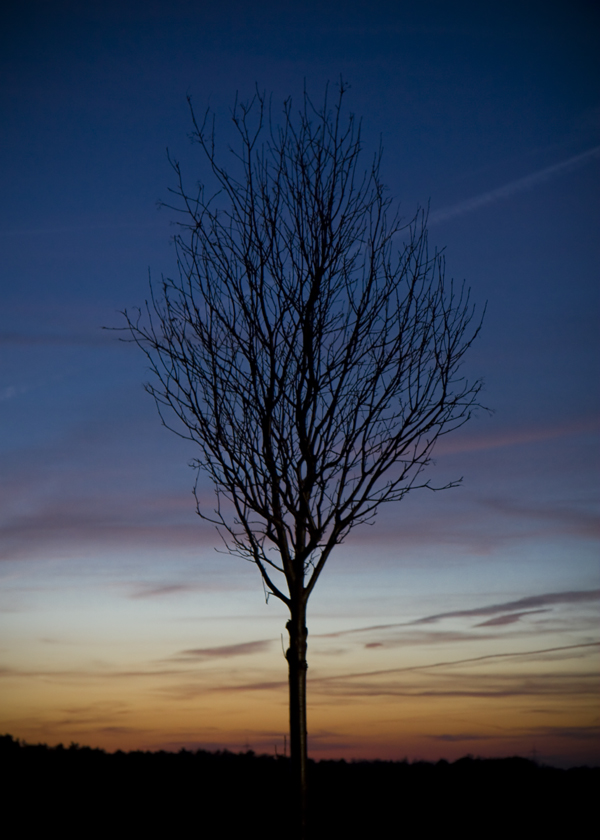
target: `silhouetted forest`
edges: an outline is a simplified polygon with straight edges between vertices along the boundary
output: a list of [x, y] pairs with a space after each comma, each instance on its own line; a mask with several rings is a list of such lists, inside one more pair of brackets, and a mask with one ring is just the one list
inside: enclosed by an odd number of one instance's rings
[[[97, 829], [108, 831], [112, 837], [192, 833], [199, 838], [256, 836], [283, 839], [289, 836], [288, 758], [244, 753], [195, 751], [111, 753], [74, 744], [69, 747], [26, 744], [6, 735], [0, 737], [0, 760], [6, 776], [4, 820], [17, 816], [22, 831], [58, 829], [60, 836], [82, 836]], [[324, 760], [310, 763], [310, 838], [403, 837], [414, 831], [427, 838], [441, 830], [467, 836], [509, 829], [512, 836], [536, 835], [542, 828], [572, 833], [587, 830], [600, 782], [600, 768], [583, 767], [565, 770], [544, 766], [523, 758], [483, 759], [466, 757], [452, 763]]]

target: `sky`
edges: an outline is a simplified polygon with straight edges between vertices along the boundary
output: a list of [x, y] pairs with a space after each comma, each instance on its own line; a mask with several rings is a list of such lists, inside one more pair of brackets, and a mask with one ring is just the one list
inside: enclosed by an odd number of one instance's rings
[[467, 282], [479, 310], [488, 302], [483, 329], [464, 365], [467, 376], [483, 377], [485, 411], [439, 444], [428, 478], [438, 485], [462, 477], [461, 487], [438, 493], [419, 491], [380, 511], [375, 525], [357, 528], [332, 555], [309, 603], [308, 750], [313, 758], [455, 759], [463, 755], [525, 755], [559, 766], [600, 763], [598, 504], [598, 266], [600, 119], [598, 51], [599, 9], [595, 2], [348, 2], [183, 2], [7, 2], [2, 9], [2, 148], [0, 364], [0, 604], [0, 730], [31, 742], [77, 742], [112, 749], [198, 748], [284, 752], [287, 717], [284, 606], [264, 596], [257, 569], [223, 553], [217, 533], [194, 513], [192, 446], [164, 429], [142, 384], [150, 377], [142, 353], [105, 327], [123, 327], [121, 310], [144, 304], [149, 278], [175, 273], [173, 214], [158, 205], [175, 185], [166, 149], [192, 183], [205, 177], [201, 157], [190, 141], [189, 95], [200, 113], [210, 105], [226, 145], [234, 99], [251, 97], [255, 85], [272, 94], [276, 108], [290, 95], [298, 102], [304, 86], [317, 97], [342, 76], [349, 83], [348, 106], [362, 121], [366, 156], [383, 143], [382, 178], [407, 218], [428, 205], [430, 241], [446, 249], [447, 275]]

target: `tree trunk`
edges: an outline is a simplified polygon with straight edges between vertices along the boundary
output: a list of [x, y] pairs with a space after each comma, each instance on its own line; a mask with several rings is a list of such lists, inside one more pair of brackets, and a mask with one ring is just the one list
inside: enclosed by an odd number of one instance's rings
[[305, 840], [306, 834], [307, 802], [307, 729], [306, 706], [306, 675], [307, 669], [306, 652], [307, 648], [306, 603], [291, 605], [291, 617], [286, 626], [289, 633], [290, 644], [286, 653], [289, 669], [290, 744], [293, 800], [295, 807], [295, 821], [297, 825], [297, 840]]

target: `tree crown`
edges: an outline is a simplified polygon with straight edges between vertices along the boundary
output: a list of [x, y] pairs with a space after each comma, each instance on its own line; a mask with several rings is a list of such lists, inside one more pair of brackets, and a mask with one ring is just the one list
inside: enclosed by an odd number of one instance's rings
[[[479, 330], [467, 288], [446, 281], [443, 254], [428, 247], [426, 215], [422, 210], [406, 225], [395, 212], [380, 178], [380, 151], [366, 170], [361, 167], [361, 125], [343, 110], [345, 86], [340, 84], [338, 97], [317, 107], [305, 92], [299, 111], [288, 98], [278, 125], [264, 95], [257, 93], [249, 103], [237, 102], [231, 114], [239, 143], [234, 153], [235, 174], [218, 161], [214, 124], [208, 112], [200, 123], [193, 114], [194, 136], [219, 187], [210, 195], [202, 185], [190, 193], [175, 161], [177, 208], [185, 214], [176, 237], [179, 275], [154, 288], [143, 318], [126, 315], [131, 336], [149, 357], [155, 381], [148, 386], [168, 427], [173, 412], [181, 424], [173, 430], [194, 441], [201, 451], [194, 465], [212, 477], [218, 504], [212, 513], [198, 507], [200, 515], [217, 524], [229, 550], [257, 564], [268, 590], [289, 605], [293, 592], [306, 601], [331, 551], [357, 524], [371, 521], [381, 503], [400, 500], [415, 486], [434, 488], [420, 478], [438, 438], [464, 424], [477, 406], [481, 382], [469, 382], [459, 374], [463, 358]], [[275, 573], [285, 575], [287, 595]]]

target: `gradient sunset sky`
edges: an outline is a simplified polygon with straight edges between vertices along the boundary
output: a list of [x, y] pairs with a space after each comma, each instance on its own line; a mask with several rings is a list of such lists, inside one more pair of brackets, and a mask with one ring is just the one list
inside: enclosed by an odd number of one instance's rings
[[[600, 10], [595, 2], [271, 2], [127, 2], [9, 2], [2, 11], [2, 158], [0, 358], [0, 560], [1, 586], [0, 730], [31, 742], [77, 742], [110, 749], [199, 747], [283, 751], [287, 720], [284, 606], [265, 599], [256, 569], [220, 552], [219, 536], [194, 513], [192, 446], [161, 428], [152, 400], [142, 389], [148, 373], [140, 351], [101, 328], [123, 326], [118, 311], [144, 303], [149, 276], [175, 273], [172, 214], [156, 205], [174, 184], [166, 147], [192, 183], [203, 177], [202, 158], [189, 141], [188, 94], [199, 111], [211, 105], [224, 143], [230, 135], [229, 110], [236, 96], [251, 97], [254, 84], [272, 93], [275, 113], [289, 94], [299, 100], [304, 83], [316, 99], [342, 75], [351, 84], [347, 106], [363, 119], [366, 165], [381, 136], [384, 148], [382, 175], [407, 217], [430, 202], [430, 240], [446, 250], [448, 275], [468, 283], [479, 309], [488, 304], [484, 328], [464, 368], [468, 375], [485, 379], [484, 403], [491, 408], [439, 444], [429, 476], [437, 485], [464, 476], [461, 488], [434, 494], [424, 490], [381, 510], [374, 527], [362, 526], [333, 554], [309, 604], [309, 753], [314, 757], [457, 758], [463, 755], [532, 755], [556, 765], [600, 763], [598, 501], [599, 342], [598, 315], [600, 116], [598, 50]], [[199, 488], [209, 506], [212, 488]]]

